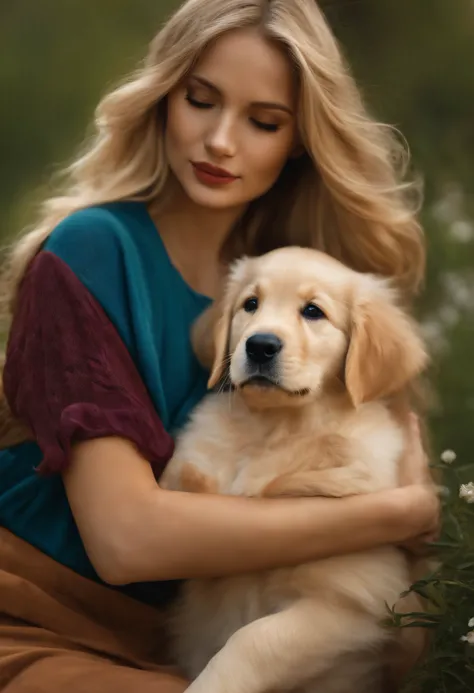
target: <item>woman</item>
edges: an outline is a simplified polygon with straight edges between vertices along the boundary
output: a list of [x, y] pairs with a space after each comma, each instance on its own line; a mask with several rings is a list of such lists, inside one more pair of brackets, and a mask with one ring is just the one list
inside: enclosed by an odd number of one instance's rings
[[276, 567], [386, 543], [406, 543], [435, 528], [438, 502], [425, 485], [425, 462], [416, 429], [399, 490], [341, 500], [317, 499], [261, 500], [171, 493], [159, 489], [159, 475], [173, 451], [173, 436], [205, 392], [207, 375], [191, 353], [189, 326], [216, 295], [228, 261], [241, 253], [259, 253], [283, 244], [303, 244], [323, 249], [355, 268], [391, 276], [412, 297], [422, 278], [424, 259], [422, 234], [393, 165], [395, 148], [390, 131], [369, 119], [328, 27], [313, 0], [188, 0], [154, 38], [145, 65], [98, 106], [96, 137], [69, 170], [64, 192], [46, 203], [40, 223], [14, 246], [6, 276], [13, 316], [4, 371], [5, 394], [14, 415], [32, 431], [32, 439], [10, 447], [0, 455], [0, 688], [11, 693], [48, 690], [93, 691], [179, 691], [187, 684], [167, 669], [161, 607], [173, 597], [181, 579]]

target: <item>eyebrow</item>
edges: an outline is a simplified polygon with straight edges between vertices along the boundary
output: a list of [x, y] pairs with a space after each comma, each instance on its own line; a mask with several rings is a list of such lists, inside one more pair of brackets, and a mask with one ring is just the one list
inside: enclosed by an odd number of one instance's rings
[[[285, 105], [281, 103], [273, 102], [252, 102], [251, 106], [274, 110], [279, 110], [287, 113], [293, 115], [292, 109]], [[191, 75], [191, 79], [198, 82], [209, 89], [217, 94], [221, 95], [221, 92], [218, 87], [211, 82], [204, 78], [198, 75]]]

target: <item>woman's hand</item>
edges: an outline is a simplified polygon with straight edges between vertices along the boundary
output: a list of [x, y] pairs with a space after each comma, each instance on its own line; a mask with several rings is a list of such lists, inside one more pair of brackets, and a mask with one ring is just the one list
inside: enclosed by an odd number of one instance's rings
[[411, 495], [409, 505], [409, 521], [413, 531], [412, 536], [402, 543], [402, 547], [415, 554], [426, 553], [427, 545], [438, 537], [440, 528], [440, 504], [436, 487], [429, 469], [429, 462], [423, 447], [419, 421], [415, 413], [411, 413], [410, 418], [409, 440], [407, 450], [401, 461], [399, 471], [399, 482], [401, 487], [406, 487]]

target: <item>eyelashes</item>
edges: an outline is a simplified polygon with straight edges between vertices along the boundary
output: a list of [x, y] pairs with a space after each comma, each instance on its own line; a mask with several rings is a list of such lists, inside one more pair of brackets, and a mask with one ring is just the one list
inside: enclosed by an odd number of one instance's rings
[[[213, 103], [196, 99], [188, 90], [185, 97], [186, 101], [190, 104], [191, 107], [202, 110], [209, 110], [215, 107]], [[265, 132], [274, 133], [280, 130], [281, 126], [277, 124], [267, 123], [258, 120], [254, 118], [250, 117], [249, 120], [252, 125], [258, 129]]]
[[203, 109], [210, 109], [214, 106], [213, 105], [212, 103], [205, 102], [198, 100], [191, 96], [192, 95], [188, 92], [185, 97], [187, 102], [192, 106], [196, 108]]
[[267, 132], [276, 132], [280, 130], [280, 126], [275, 124], [271, 124], [262, 122], [255, 119], [251, 118], [251, 122], [258, 128]]

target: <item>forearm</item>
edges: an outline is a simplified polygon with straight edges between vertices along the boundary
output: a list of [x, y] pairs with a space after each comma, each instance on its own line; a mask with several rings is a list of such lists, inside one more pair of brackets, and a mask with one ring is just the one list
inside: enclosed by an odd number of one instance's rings
[[403, 540], [402, 509], [397, 494], [373, 494], [342, 499], [319, 498], [270, 500], [182, 493], [169, 491], [158, 491], [135, 528], [133, 541], [122, 547], [119, 574], [124, 582], [184, 578], [221, 576], [298, 564], [313, 560], [396, 542]]
[[149, 464], [128, 441], [116, 438], [88, 440], [75, 446], [70, 466], [63, 476], [69, 502], [88, 555], [99, 575], [107, 582], [118, 584], [133, 582], [169, 579], [219, 576], [293, 565], [330, 556], [401, 541], [417, 533], [413, 517], [420, 516], [421, 499], [406, 489], [340, 499], [312, 498], [263, 499], [188, 493], [164, 490], [158, 486]]

